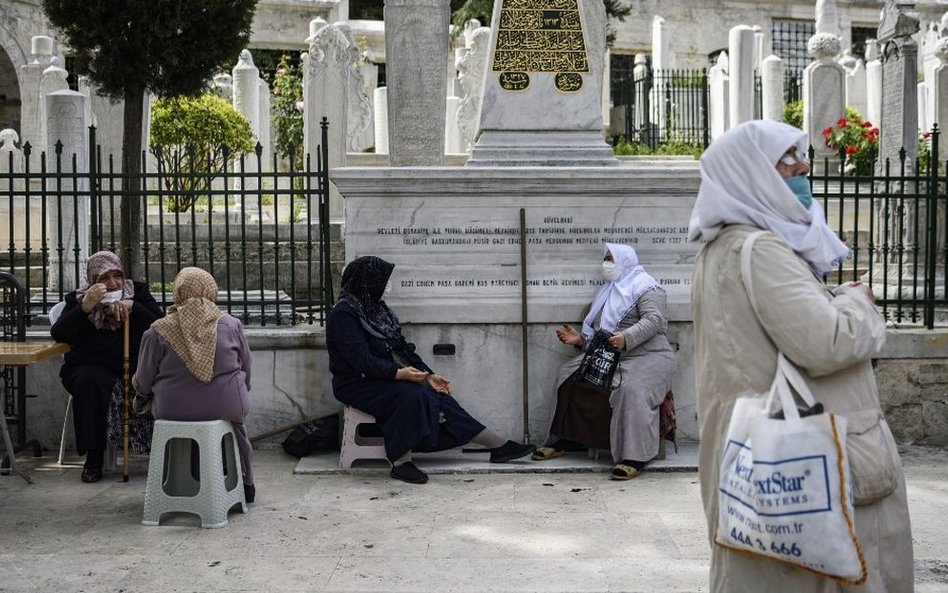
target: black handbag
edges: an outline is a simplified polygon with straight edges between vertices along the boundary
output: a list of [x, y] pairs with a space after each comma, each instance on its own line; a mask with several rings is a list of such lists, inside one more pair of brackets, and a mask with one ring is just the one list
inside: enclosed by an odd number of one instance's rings
[[281, 444], [285, 452], [296, 457], [304, 457], [320, 450], [339, 450], [339, 419], [338, 415], [327, 417], [305, 423], [295, 428]]
[[616, 348], [610, 345], [609, 340], [613, 333], [603, 330], [597, 330], [591, 340], [586, 353], [575, 374], [575, 379], [586, 386], [606, 394], [610, 394], [613, 388], [612, 381], [618, 366], [621, 352]]

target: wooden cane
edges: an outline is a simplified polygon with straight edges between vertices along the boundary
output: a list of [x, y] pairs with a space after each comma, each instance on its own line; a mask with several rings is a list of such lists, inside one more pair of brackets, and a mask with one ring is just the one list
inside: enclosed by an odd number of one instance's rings
[[129, 459], [130, 437], [129, 431], [130, 403], [129, 399], [130, 373], [130, 354], [129, 356], [130, 345], [129, 328], [130, 320], [127, 316], [124, 324], [123, 347], [123, 369], [124, 373], [123, 390], [124, 417], [123, 420], [123, 482], [129, 482]]

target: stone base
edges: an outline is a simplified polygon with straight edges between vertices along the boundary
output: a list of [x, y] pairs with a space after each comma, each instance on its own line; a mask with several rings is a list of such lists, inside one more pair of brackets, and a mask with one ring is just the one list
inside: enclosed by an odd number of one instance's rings
[[599, 131], [568, 131], [546, 132], [507, 131], [485, 130], [480, 134], [466, 166], [482, 167], [501, 166], [617, 166], [619, 162]]

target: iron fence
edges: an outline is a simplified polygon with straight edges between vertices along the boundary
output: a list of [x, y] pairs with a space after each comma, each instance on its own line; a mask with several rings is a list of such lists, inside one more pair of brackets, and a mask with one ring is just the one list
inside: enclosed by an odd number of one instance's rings
[[[857, 166], [842, 152], [837, 156], [826, 155], [816, 159], [811, 176], [811, 185], [815, 199], [821, 202], [828, 222], [851, 249], [853, 256], [839, 265], [836, 271], [826, 279], [832, 283], [862, 281], [873, 289], [878, 306], [888, 321], [898, 325], [921, 325], [928, 328], [948, 324], [948, 280], [944, 274], [948, 257], [948, 162], [939, 163], [939, 132], [936, 126], [931, 135], [930, 147], [924, 147], [919, 159], [909, 158], [903, 149], [897, 158], [870, 162]], [[815, 153], [811, 147], [811, 161]]]
[[613, 73], [612, 81], [613, 89], [614, 115], [619, 117], [621, 123], [616, 127], [623, 141], [646, 146], [653, 151], [662, 145], [675, 144], [706, 148], [710, 140], [708, 75], [705, 69], [687, 70], [683, 69], [655, 70], [648, 68], [632, 69]]
[[[27, 317], [44, 314], [70, 290], [85, 285], [84, 263], [89, 254], [103, 248], [123, 254], [137, 252], [142, 265], [139, 279], [148, 283], [157, 301], [164, 306], [171, 304], [171, 283], [180, 268], [193, 265], [211, 272], [219, 286], [218, 304], [248, 325], [321, 323], [332, 302], [332, 283], [327, 140], [329, 123], [323, 118], [321, 145], [297, 167], [292, 154], [283, 168], [277, 155], [263, 156], [260, 144], [251, 155], [230, 155], [225, 148], [203, 151], [187, 147], [172, 166], [157, 150], [140, 154], [140, 173], [130, 173], [129, 161], [102, 154], [94, 128], [89, 128], [87, 142], [95, 150], [67, 154], [60, 142], [47, 154], [34, 155], [28, 143], [20, 154], [9, 153], [0, 165], [0, 208], [8, 211], [7, 223], [0, 231], [0, 267], [22, 278], [28, 296]], [[122, 217], [131, 222], [135, 209], [142, 212], [135, 245], [123, 232]]]

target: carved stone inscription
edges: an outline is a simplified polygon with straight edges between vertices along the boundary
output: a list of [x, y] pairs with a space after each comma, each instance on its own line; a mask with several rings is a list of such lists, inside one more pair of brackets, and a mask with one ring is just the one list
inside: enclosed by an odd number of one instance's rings
[[492, 70], [500, 73], [499, 82], [502, 89], [510, 91], [523, 91], [530, 85], [529, 73], [542, 72], [569, 74], [555, 78], [554, 84], [561, 92], [573, 92], [582, 87], [582, 78], [578, 72], [589, 72], [589, 64], [578, 0], [503, 0], [496, 39]]

